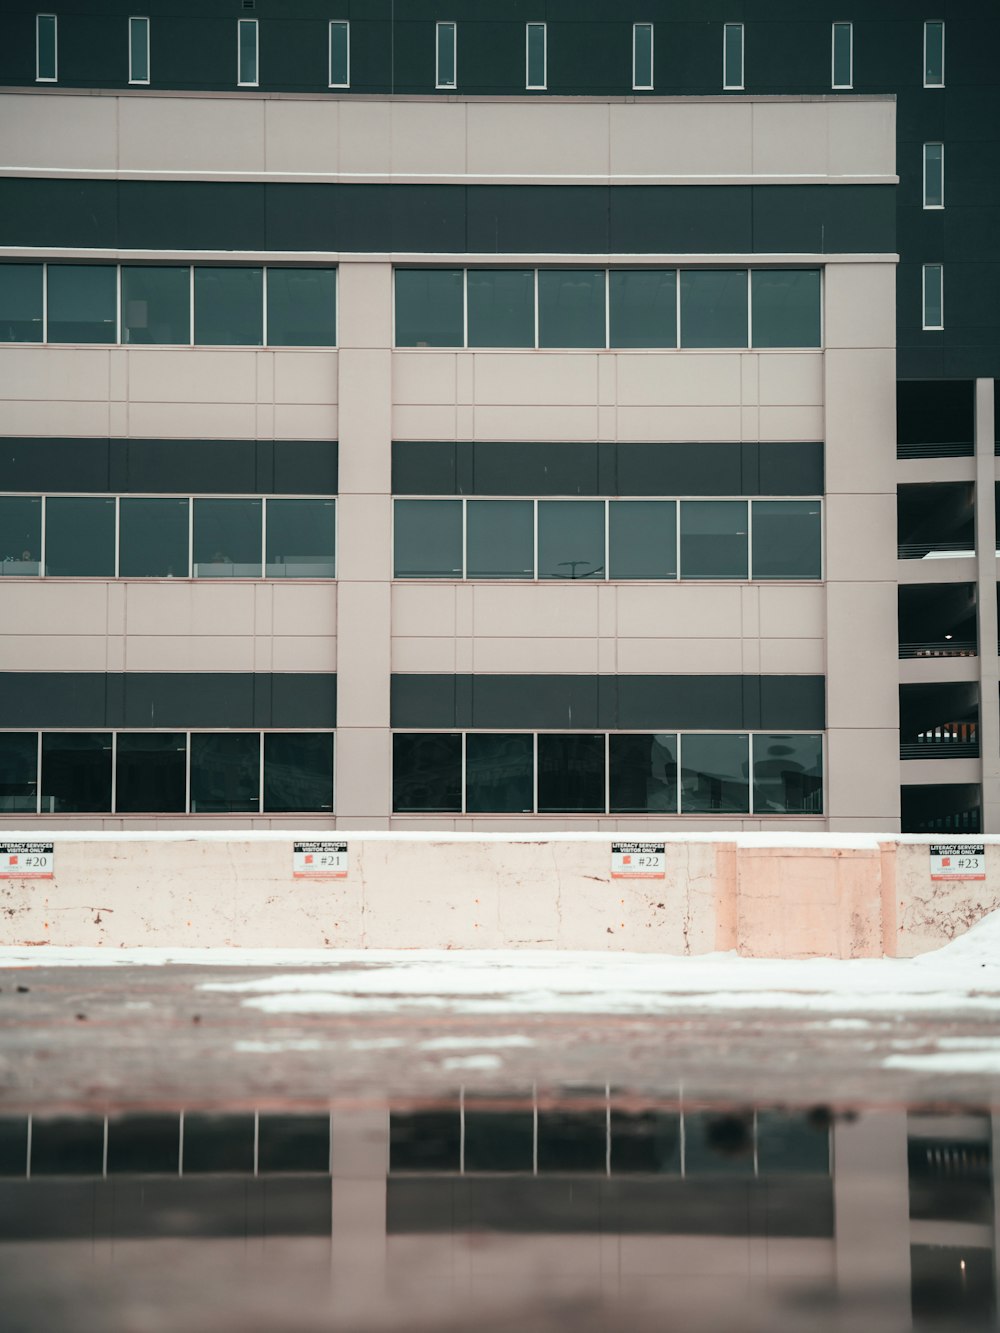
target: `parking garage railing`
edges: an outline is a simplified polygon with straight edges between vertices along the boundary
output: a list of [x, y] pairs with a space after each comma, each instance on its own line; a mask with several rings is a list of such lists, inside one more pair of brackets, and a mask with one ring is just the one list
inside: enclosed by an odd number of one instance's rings
[[899, 647], [899, 659], [953, 658], [958, 657], [976, 657], [979, 652], [975, 641], [948, 639], [949, 640], [918, 642], [900, 642]]

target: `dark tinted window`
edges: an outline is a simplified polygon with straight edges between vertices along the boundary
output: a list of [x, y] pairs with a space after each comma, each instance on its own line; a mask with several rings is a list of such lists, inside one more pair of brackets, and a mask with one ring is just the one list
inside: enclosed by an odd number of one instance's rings
[[747, 347], [748, 341], [747, 270], [683, 270], [681, 274], [681, 346], [686, 348]]
[[193, 813], [220, 813], [255, 812], [259, 809], [260, 789], [260, 736], [256, 733], [194, 733], [191, 737], [191, 809]]
[[48, 311], [47, 338], [50, 343], [113, 343], [117, 341], [117, 271], [114, 265], [84, 265], [50, 264], [48, 268], [47, 289]]
[[821, 814], [823, 809], [822, 778], [822, 737], [818, 735], [768, 735], [758, 734], [753, 737], [754, 781], [754, 811], [759, 812]]
[[270, 812], [298, 811], [307, 812], [327, 812], [333, 810], [333, 736], [328, 734], [290, 733], [266, 733], [264, 737], [264, 810]]
[[393, 810], [397, 812], [430, 811], [458, 813], [461, 809], [462, 738], [460, 734], [420, 733], [401, 733], [393, 736]]
[[474, 579], [529, 579], [533, 577], [534, 543], [533, 502], [525, 500], [469, 500], [467, 504], [467, 577]]
[[102, 1117], [40, 1118], [35, 1115], [32, 1119], [31, 1154], [31, 1175], [76, 1175], [101, 1176], [103, 1169], [104, 1143], [104, 1123]]
[[116, 783], [116, 811], [126, 813], [182, 813], [186, 807], [186, 736], [182, 733], [120, 733], [117, 738]]
[[189, 344], [191, 340], [190, 315], [190, 268], [159, 266], [153, 267], [123, 266], [121, 273], [122, 311], [122, 342], [132, 344]]
[[681, 742], [681, 813], [708, 813], [743, 812], [749, 811], [749, 748], [747, 735], [683, 735]]
[[573, 1112], [552, 1110], [538, 1112], [538, 1170], [564, 1172], [605, 1172], [607, 1158], [607, 1120], [604, 1111], [581, 1111]]
[[676, 347], [676, 270], [612, 270], [609, 279], [610, 313], [610, 346], [617, 348], [647, 348]]
[[394, 578], [433, 578], [456, 579], [462, 577], [462, 502], [458, 500], [396, 500], [394, 506]]
[[612, 1111], [610, 1119], [612, 1174], [631, 1172], [655, 1174], [681, 1174], [681, 1148], [680, 1115], [673, 1112], [640, 1112], [634, 1114]]
[[609, 506], [609, 576], [613, 579], [672, 579], [677, 577], [677, 550], [676, 503], [672, 501], [612, 501]]
[[754, 501], [752, 505], [753, 535], [753, 554], [752, 577], [756, 579], [819, 579], [821, 575], [821, 510], [820, 501]]
[[464, 345], [463, 270], [397, 269], [395, 273], [395, 345], [399, 347], [460, 347]]
[[76, 577], [113, 577], [115, 573], [115, 500], [108, 498], [50, 498], [46, 499], [46, 573], [51, 576]]
[[49, 732], [42, 735], [42, 795], [41, 808], [43, 814], [105, 812], [111, 810], [112, 733], [69, 733]]
[[794, 1173], [827, 1174], [830, 1170], [830, 1130], [824, 1116], [761, 1109], [757, 1113], [757, 1146], [758, 1170], [761, 1175]]
[[271, 577], [302, 578], [332, 578], [335, 574], [335, 500], [268, 499], [266, 515], [266, 576]]
[[0, 812], [35, 812], [37, 801], [37, 756], [38, 738], [35, 732], [19, 733], [0, 733]]
[[534, 270], [469, 270], [467, 275], [468, 291], [468, 346], [473, 347], [533, 347], [535, 343], [535, 317]]
[[534, 1133], [533, 1114], [531, 1110], [491, 1111], [470, 1110], [467, 1097], [464, 1121], [464, 1164], [466, 1172], [522, 1172], [529, 1173], [533, 1170], [534, 1148]]
[[603, 735], [539, 734], [538, 739], [538, 813], [599, 813], [605, 810], [605, 739]]
[[326, 1173], [330, 1166], [330, 1120], [328, 1115], [293, 1115], [261, 1114], [258, 1119], [258, 1168], [261, 1173]]
[[685, 579], [745, 579], [748, 574], [748, 525], [747, 504], [743, 501], [682, 501], [681, 506], [681, 577]]
[[677, 736], [673, 734], [628, 734], [609, 736], [610, 812], [631, 813], [678, 812]]
[[471, 733], [466, 737], [466, 808], [468, 812], [525, 813], [533, 810], [533, 738], [530, 734], [514, 735]]
[[605, 302], [606, 272], [602, 270], [539, 270], [538, 278], [539, 347], [596, 348], [606, 346]]
[[605, 507], [602, 501], [541, 501], [538, 505], [538, 578], [543, 579], [561, 579], [565, 580], [603, 578], [605, 563]]
[[41, 541], [41, 501], [40, 497], [20, 496], [0, 497], [0, 577], [37, 575], [40, 571]]
[[820, 347], [821, 340], [820, 270], [762, 270], [752, 271], [753, 347]]
[[195, 499], [193, 503], [194, 576], [200, 578], [261, 577], [262, 519], [262, 501], [258, 499]]
[[19, 342], [41, 342], [43, 331], [43, 270], [41, 264], [0, 264], [0, 341]]
[[263, 340], [263, 269], [255, 267], [194, 267], [195, 344], [210, 345], [261, 345]]
[[122, 1173], [139, 1174], [176, 1174], [179, 1166], [180, 1142], [180, 1116], [173, 1114], [126, 1115], [118, 1120], [110, 1120], [108, 1128], [108, 1174]]
[[206, 1172], [211, 1173], [228, 1172], [250, 1174], [254, 1168], [254, 1151], [255, 1127], [253, 1114], [233, 1115], [221, 1115], [189, 1111], [185, 1113], [183, 1132], [183, 1170], [185, 1174]]
[[316, 268], [268, 268], [267, 273], [267, 343], [274, 346], [334, 346], [336, 342], [336, 270]]
[[119, 572], [122, 577], [189, 577], [189, 502], [185, 499], [124, 498], [120, 499], [119, 534]]

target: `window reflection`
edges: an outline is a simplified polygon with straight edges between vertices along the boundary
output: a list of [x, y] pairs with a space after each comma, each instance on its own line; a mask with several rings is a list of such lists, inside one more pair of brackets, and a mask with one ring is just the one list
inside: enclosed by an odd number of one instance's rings
[[0, 577], [37, 576], [40, 571], [41, 547], [41, 498], [33, 496], [0, 496]]
[[193, 507], [194, 574], [196, 578], [255, 578], [261, 575], [262, 517], [262, 501], [258, 499], [194, 499]]
[[605, 507], [602, 501], [539, 501], [538, 506], [538, 578], [571, 580], [603, 578], [605, 563]]
[[260, 737], [258, 733], [194, 733], [191, 737], [191, 813], [231, 813], [258, 812], [260, 804]]
[[266, 576], [270, 578], [332, 578], [335, 574], [335, 500], [268, 499], [266, 514]]
[[46, 500], [45, 571], [47, 575], [61, 577], [98, 577], [113, 578], [115, 573], [115, 501], [111, 498], [50, 497]]
[[683, 734], [681, 741], [681, 813], [745, 813], [749, 811], [749, 739], [747, 735]]
[[42, 734], [42, 813], [95, 813], [109, 811], [111, 807], [112, 733], [68, 733], [48, 732]]
[[37, 805], [37, 780], [38, 736], [36, 732], [10, 733], [0, 733], [0, 812], [35, 812]]

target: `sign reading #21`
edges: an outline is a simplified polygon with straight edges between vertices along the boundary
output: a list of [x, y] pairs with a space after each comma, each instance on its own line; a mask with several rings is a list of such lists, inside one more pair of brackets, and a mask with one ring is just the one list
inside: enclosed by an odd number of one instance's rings
[[316, 879], [346, 878], [348, 874], [348, 842], [318, 841], [296, 841], [293, 845], [293, 878]]

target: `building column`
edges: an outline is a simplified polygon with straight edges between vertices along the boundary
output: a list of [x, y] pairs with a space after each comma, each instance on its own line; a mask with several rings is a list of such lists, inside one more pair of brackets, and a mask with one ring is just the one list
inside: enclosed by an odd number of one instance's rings
[[907, 1150], [907, 1117], [905, 1112], [866, 1114], [851, 1122], [837, 1121], [834, 1130], [834, 1184], [836, 1273], [839, 1298], [845, 1309], [876, 1302], [885, 1328], [904, 1329], [910, 1327], [910, 1257], [909, 1182]]
[[980, 681], [979, 732], [981, 759], [981, 794], [982, 828], [985, 833], [1000, 833], [1000, 659], [998, 653], [997, 574], [995, 423], [995, 393], [993, 379], [977, 379], [975, 387], [975, 451], [976, 473], [975, 499], [979, 676]]

